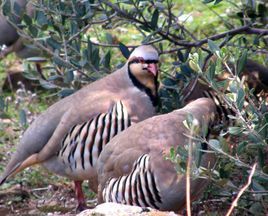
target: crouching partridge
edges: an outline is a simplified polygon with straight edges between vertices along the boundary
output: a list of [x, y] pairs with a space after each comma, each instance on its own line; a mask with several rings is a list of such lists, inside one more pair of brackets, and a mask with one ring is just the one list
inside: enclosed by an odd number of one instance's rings
[[[107, 76], [83, 88], [72, 95], [65, 98], [59, 101], [50, 107], [33, 122], [23, 135], [17, 148], [0, 179], [0, 184], [3, 184], [9, 177], [34, 164], [42, 164], [51, 171], [63, 176], [65, 176], [75, 181], [75, 188], [78, 201], [78, 210], [84, 209], [86, 205], [81, 186], [82, 180], [88, 180], [95, 183], [97, 180], [95, 167], [97, 159], [105, 144], [114, 136], [132, 123], [136, 123], [154, 115], [157, 102], [158, 52], [151, 46], [144, 45], [135, 49], [130, 56], [127, 62], [122, 68]], [[97, 192], [97, 185], [90, 185], [91, 189]]]
[[[189, 144], [189, 138], [185, 135], [190, 134], [189, 130], [185, 127], [183, 122], [190, 113], [202, 126], [209, 126], [213, 121], [216, 110], [215, 103], [210, 99], [206, 98], [202, 98], [188, 104], [183, 108], [170, 113], [153, 117], [132, 126], [119, 134], [111, 140], [102, 152], [99, 158], [97, 167], [99, 184], [98, 189], [98, 202], [114, 202], [145, 207], [150, 207], [161, 210], [179, 210], [184, 207], [186, 200], [186, 179], [184, 174], [177, 173], [175, 169], [175, 164], [164, 158], [169, 155], [171, 146], [175, 148]], [[191, 179], [191, 198], [193, 199], [198, 197], [208, 182], [206, 179], [196, 178], [198, 179]], [[210, 168], [214, 163], [214, 153], [200, 153], [201, 157], [201, 167]]]

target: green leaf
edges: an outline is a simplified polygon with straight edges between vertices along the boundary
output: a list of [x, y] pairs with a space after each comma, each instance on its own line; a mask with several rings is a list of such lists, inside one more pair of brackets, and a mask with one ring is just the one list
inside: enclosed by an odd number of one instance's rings
[[253, 178], [252, 185], [252, 189], [255, 191], [265, 191], [266, 189], [261, 185], [254, 179]]
[[78, 23], [73, 21], [71, 21], [70, 26], [71, 27], [70, 31], [71, 35], [72, 35], [76, 34], [79, 30]]
[[217, 0], [214, 2], [214, 6], [215, 5], [219, 4], [222, 0]]
[[258, 161], [259, 165], [261, 168], [265, 166], [265, 161], [264, 148], [263, 150], [260, 146], [260, 148], [258, 148]]
[[58, 56], [54, 56], [53, 59], [54, 63], [58, 65], [60, 67], [64, 67], [68, 68], [70, 66], [60, 58]]
[[65, 77], [66, 77], [66, 81], [69, 83], [73, 81], [74, 79], [74, 75], [73, 70], [68, 70]]
[[93, 65], [94, 65], [97, 70], [99, 70], [100, 57], [99, 52], [99, 48], [98, 47], [94, 49], [92, 54], [92, 58], [91, 61]]
[[215, 0], [203, 0], [203, 3], [207, 4], [213, 2]]
[[214, 139], [210, 139], [209, 141], [209, 145], [212, 149], [220, 151], [222, 151], [220, 144], [220, 142], [218, 140]]
[[170, 158], [173, 162], [174, 161], [176, 156], [174, 147], [171, 147], [170, 150]]
[[142, 40], [142, 44], [144, 44], [149, 43], [152, 38], [152, 36], [155, 34], [153, 33], [151, 34], [150, 34], [147, 36]]
[[182, 74], [189, 77], [193, 74], [191, 73], [195, 73], [194, 72], [189, 65], [190, 64], [184, 63], [180, 65], [180, 69]]
[[[56, 75], [52, 75], [47, 78], [47, 81], [43, 81], [46, 82], [53, 81], [62, 80], [62, 76], [58, 75], [57, 73]], [[52, 84], [52, 83], [51, 82], [51, 84]]]
[[214, 79], [215, 75], [216, 67], [216, 63], [215, 62], [211, 62], [208, 72], [208, 77], [209, 81], [212, 81]]
[[102, 60], [101, 63], [101, 65], [102, 63], [104, 67], [108, 69], [110, 68], [111, 53], [110, 49], [105, 55]]
[[139, 28], [147, 32], [150, 32], [150, 28], [147, 27], [143, 25], [140, 25]]
[[208, 43], [209, 49], [211, 52], [215, 54], [219, 57], [221, 56], [219, 56], [220, 50], [220, 49], [218, 45], [213, 41], [209, 39], [208, 38]]
[[22, 12], [22, 8], [20, 4], [19, 5], [16, 1], [14, 2], [13, 11], [14, 11], [16, 15], [20, 16]]
[[241, 132], [243, 131], [243, 128], [239, 127], [229, 127], [228, 130], [229, 133], [233, 135], [237, 135], [242, 133]]
[[179, 59], [181, 62], [185, 62], [184, 56], [182, 52], [179, 50], [177, 51], [177, 55]]
[[31, 17], [30, 17], [26, 14], [24, 14], [22, 20], [23, 18], [23, 20], [26, 24], [27, 25], [29, 26], [32, 25], [32, 21]]
[[24, 70], [22, 74], [24, 77], [30, 80], [39, 80], [38, 77], [39, 77], [39, 73], [36, 71]]
[[186, 161], [188, 157], [188, 149], [185, 148], [185, 146], [178, 146], [176, 150], [176, 154], [178, 154], [179, 155], [181, 160], [185, 160]]
[[29, 30], [30, 32], [33, 37], [37, 37], [38, 33], [38, 29], [35, 27], [31, 25], [30, 27], [29, 25]]
[[58, 91], [58, 95], [61, 99], [62, 98], [66, 97], [74, 93], [76, 91], [73, 89], [65, 89], [61, 90], [59, 93]]
[[87, 60], [90, 61], [92, 55], [93, 49], [93, 45], [89, 37], [87, 37], [87, 51], [88, 53]]
[[39, 81], [41, 86], [46, 89], [54, 89], [58, 87], [52, 83], [46, 81], [42, 79], [40, 80]]
[[241, 56], [238, 60], [237, 65], [237, 74], [240, 75], [240, 74], [243, 70], [247, 60], [247, 50], [244, 50], [244, 51]]
[[37, 11], [36, 15], [36, 19], [37, 23], [41, 26], [47, 25], [48, 23], [47, 17], [46, 16], [43, 11]]
[[1, 10], [3, 13], [3, 15], [8, 16], [8, 15], [11, 11], [11, 1], [4, 1], [2, 6], [2, 10]]
[[61, 44], [57, 41], [52, 38], [47, 38], [46, 42], [48, 42], [46, 43], [54, 49], [58, 49], [58, 51], [61, 47]]
[[46, 58], [42, 57], [30, 57], [26, 59], [28, 62], [45, 62], [48, 60]]
[[159, 16], [159, 12], [158, 9], [155, 9], [155, 10], [152, 16], [151, 23], [151, 27], [154, 29], [158, 28], [157, 27], [158, 20]]
[[127, 46], [126, 46], [122, 43], [120, 41], [119, 46], [119, 48], [121, 52], [126, 59], [128, 59], [130, 55], [130, 51], [128, 50]]
[[237, 106], [240, 111], [243, 109], [244, 103], [245, 93], [243, 89], [241, 88], [239, 88], [237, 96], [237, 101], [236, 99]]

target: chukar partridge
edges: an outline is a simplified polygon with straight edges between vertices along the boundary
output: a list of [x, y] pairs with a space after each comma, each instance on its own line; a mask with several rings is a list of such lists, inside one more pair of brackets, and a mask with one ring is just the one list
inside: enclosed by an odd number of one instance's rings
[[[158, 53], [152, 46], [144, 45], [135, 49], [131, 54], [127, 62], [122, 68], [99, 80], [92, 83], [73, 94], [59, 101], [50, 107], [33, 122], [23, 135], [17, 148], [0, 180], [0, 184], [3, 184], [7, 178], [32, 165], [37, 164], [42, 164], [51, 171], [74, 180], [78, 202], [78, 209], [83, 209], [86, 205], [81, 186], [83, 180], [97, 181], [95, 166], [97, 159], [105, 144], [115, 135], [130, 125], [130, 122], [136, 123], [154, 115], [157, 102]], [[93, 184], [92, 189], [97, 191]]]
[[[182, 109], [176, 110], [170, 113], [153, 117], [131, 126], [127, 129], [119, 134], [111, 140], [102, 152], [99, 158], [97, 167], [99, 184], [98, 189], [98, 202], [113, 202], [146, 207], [150, 207], [161, 210], [178, 210], [184, 207], [186, 200], [186, 179], [184, 174], [177, 173], [175, 166], [170, 160], [164, 158], [170, 154], [170, 150], [173, 146], [175, 149], [179, 146], [187, 146], [190, 140], [186, 135], [191, 133], [184, 125], [183, 121], [187, 119], [187, 115], [191, 114], [198, 122], [202, 126], [209, 126], [213, 121], [216, 110], [215, 103], [210, 99], [206, 98], [202, 98], [190, 103]], [[206, 185], [208, 181], [204, 179], [199, 178], [191, 180], [191, 196], [193, 199], [198, 197]], [[201, 166], [208, 168], [213, 166], [214, 162], [214, 153], [201, 153]], [[208, 147], [202, 144], [203, 148]]]
[[[22, 58], [26, 58], [40, 55], [41, 54], [40, 50], [33, 46], [26, 46], [24, 43], [24, 39], [19, 36], [16, 29], [8, 22], [8, 18], [1, 14], [0, 15], [0, 46], [6, 45], [5, 46], [7, 47], [0, 52], [0, 57], [2, 58], [12, 52], [15, 52], [18, 57]], [[8, 0], [10, 3], [12, 8], [13, 8], [15, 3], [21, 7], [21, 11], [25, 11], [26, 15], [33, 16], [34, 14], [34, 7], [31, 3], [26, 0]], [[20, 18], [18, 16], [14, 15], [13, 16], [13, 22], [18, 23], [20, 22]]]

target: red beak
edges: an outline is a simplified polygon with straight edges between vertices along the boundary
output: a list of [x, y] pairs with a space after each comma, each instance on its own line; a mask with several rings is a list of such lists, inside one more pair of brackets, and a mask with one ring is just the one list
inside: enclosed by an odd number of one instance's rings
[[158, 65], [154, 63], [149, 63], [151, 64], [148, 64], [147, 70], [153, 74], [155, 76], [159, 75], [158, 74]]

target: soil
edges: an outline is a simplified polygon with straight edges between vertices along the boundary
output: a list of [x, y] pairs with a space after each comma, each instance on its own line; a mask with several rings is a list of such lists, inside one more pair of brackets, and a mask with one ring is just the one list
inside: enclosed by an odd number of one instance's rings
[[[75, 194], [71, 183], [60, 183], [38, 188], [27, 187], [17, 184], [9, 188], [0, 191], [0, 216], [9, 215], [67, 215], [76, 215], [76, 204]], [[95, 200], [89, 200], [88, 205], [91, 208], [95, 206]]]

